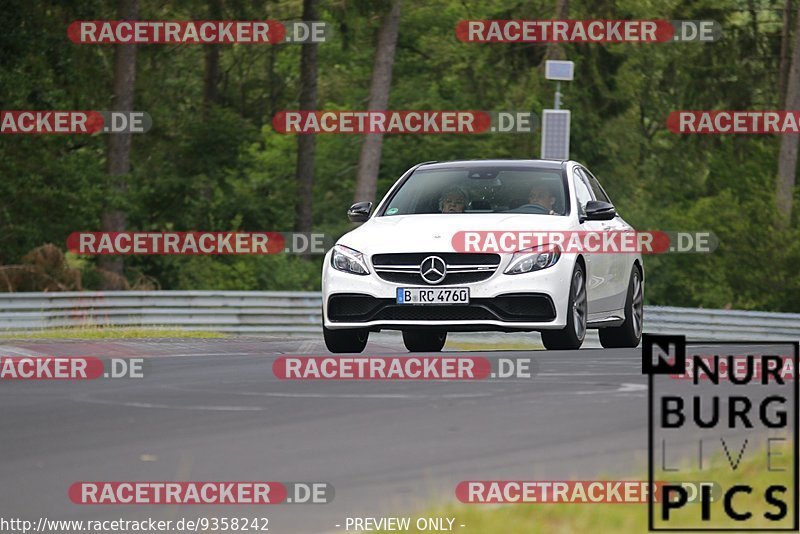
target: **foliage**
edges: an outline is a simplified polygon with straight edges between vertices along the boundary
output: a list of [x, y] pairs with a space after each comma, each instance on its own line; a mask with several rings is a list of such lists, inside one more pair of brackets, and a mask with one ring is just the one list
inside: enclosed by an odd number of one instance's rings
[[[778, 232], [772, 219], [779, 138], [775, 136], [678, 136], [665, 129], [666, 114], [679, 109], [774, 109], [778, 103], [778, 62], [783, 1], [700, 0], [691, 4], [679, 1], [590, 0], [570, 4], [570, 18], [714, 19], [724, 28], [720, 43], [564, 45], [565, 56], [576, 63], [576, 82], [562, 84], [565, 106], [572, 110], [572, 155], [595, 172], [626, 219], [639, 229], [712, 230], [722, 243], [713, 254], [646, 257], [648, 301], [653, 304], [800, 311], [800, 227]], [[0, 142], [0, 265], [19, 265], [29, 251], [48, 242], [62, 245], [72, 231], [99, 229], [102, 207], [115, 204], [128, 211], [131, 230], [290, 231], [294, 217], [296, 137], [275, 133], [270, 120], [277, 111], [297, 108], [300, 53], [297, 45], [221, 45], [219, 100], [207, 109], [203, 102], [204, 52], [202, 46], [141, 46], [139, 51], [135, 107], [153, 116], [153, 130], [134, 138], [128, 196], [118, 198], [107, 189], [105, 136], [5, 136]], [[454, 26], [461, 19], [553, 18], [555, 1], [479, 0], [475, 2], [404, 2], [390, 104], [391, 109], [464, 109], [540, 111], [551, 106], [554, 85], [543, 78], [544, 45], [470, 44], [456, 40]], [[76, 45], [66, 39], [66, 25], [73, 20], [115, 18], [114, 1], [8, 1], [0, 35], [0, 109], [110, 109], [113, 47]], [[145, 279], [164, 289], [318, 289], [320, 258], [283, 257], [150, 257], [130, 257], [125, 265], [130, 287]], [[319, 108], [324, 109], [363, 109], [366, 104], [377, 30], [389, 2], [321, 2], [321, 17], [333, 26], [333, 39], [319, 47]], [[378, 183], [381, 195], [407, 168], [423, 160], [538, 156], [539, 134], [387, 135]], [[315, 230], [339, 236], [350, 228], [343, 214], [352, 201], [361, 137], [349, 135], [320, 135], [317, 139], [316, 172], [313, 199]], [[302, 1], [223, 1], [224, 19], [299, 18]], [[140, 0], [142, 19], [201, 19], [210, 6], [207, 0], [161, 3]], [[82, 287], [91, 289], [100, 282], [93, 260], [84, 260]]]

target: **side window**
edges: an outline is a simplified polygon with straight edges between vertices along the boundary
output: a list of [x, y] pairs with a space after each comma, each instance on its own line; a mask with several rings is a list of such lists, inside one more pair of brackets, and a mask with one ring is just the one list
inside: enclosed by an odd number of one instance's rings
[[579, 169], [576, 168], [574, 174], [574, 183], [579, 213], [581, 215], [585, 214], [585, 207], [587, 203], [593, 199], [590, 189]]
[[583, 170], [582, 174], [586, 175], [588, 177], [588, 181], [595, 196], [595, 199], [601, 201], [611, 203], [610, 199], [605, 193], [599, 183], [597, 179], [587, 170]]

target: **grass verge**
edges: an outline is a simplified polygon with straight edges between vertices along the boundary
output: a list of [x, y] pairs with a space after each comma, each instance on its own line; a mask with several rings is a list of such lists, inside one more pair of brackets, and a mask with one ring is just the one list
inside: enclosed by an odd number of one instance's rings
[[178, 329], [154, 328], [95, 327], [76, 327], [74, 328], [63, 328], [18, 332], [6, 332], [0, 333], [0, 339], [84, 339], [88, 340], [99, 339], [127, 339], [160, 338], [201, 339], [215, 339], [228, 337], [220, 332], [204, 331], [190, 331]]
[[[648, 531], [647, 504], [546, 504], [524, 503], [498, 505], [476, 504], [453, 504], [432, 508], [420, 514], [412, 514], [411, 529], [407, 532], [422, 532], [413, 527], [417, 517], [432, 517], [455, 518], [454, 531], [465, 533], [498, 534], [577, 533], [644, 533]], [[737, 484], [749, 484], [753, 489], [752, 494], [737, 494], [733, 501], [735, 510], [751, 512], [757, 524], [748, 524], [747, 528], [791, 528], [792, 507], [795, 499], [792, 489], [791, 446], [787, 444], [782, 447], [787, 455], [782, 458], [787, 470], [781, 474], [766, 471], [766, 450], [745, 453], [735, 472], [724, 458], [715, 457], [711, 464], [712, 468], [701, 471], [684, 468], [675, 480], [716, 482], [723, 490]], [[785, 484], [789, 491], [778, 497], [788, 506], [788, 516], [782, 523], [774, 524], [762, 517], [765, 512], [776, 512], [777, 508], [764, 500], [764, 492], [772, 484]], [[674, 521], [667, 524], [657, 522], [655, 527], [686, 528], [698, 528], [701, 508], [700, 504], [689, 504], [673, 514]], [[714, 528], [741, 529], [744, 525], [725, 517], [721, 496], [717, 496], [711, 507], [711, 522], [704, 523], [702, 528]], [[657, 502], [653, 511], [658, 517], [662, 508]]]

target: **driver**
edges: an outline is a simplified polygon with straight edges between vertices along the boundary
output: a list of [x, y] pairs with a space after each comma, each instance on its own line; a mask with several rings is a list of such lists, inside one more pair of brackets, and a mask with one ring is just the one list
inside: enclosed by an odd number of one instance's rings
[[468, 200], [466, 192], [459, 187], [455, 186], [444, 192], [440, 198], [439, 207], [441, 213], [464, 213]]
[[551, 185], [547, 183], [539, 183], [534, 185], [529, 194], [529, 204], [534, 204], [545, 208], [550, 215], [556, 215], [557, 213], [554, 208], [557, 198]]

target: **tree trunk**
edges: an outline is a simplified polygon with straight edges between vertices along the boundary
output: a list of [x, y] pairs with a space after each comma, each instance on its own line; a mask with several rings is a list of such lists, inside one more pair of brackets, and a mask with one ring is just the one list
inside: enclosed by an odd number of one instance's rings
[[[298, 146], [296, 170], [297, 194], [296, 198], [294, 230], [298, 232], [310, 232], [313, 225], [312, 199], [313, 195], [313, 184], [315, 165], [315, 136], [311, 134], [299, 134], [298, 139]], [[299, 106], [301, 110], [317, 110], [317, 67], [318, 43], [306, 43], [301, 45], [300, 80], [300, 87]], [[318, 19], [318, 8], [319, 0], [304, 0], [302, 19], [310, 22]]]
[[[779, 217], [779, 226], [784, 228], [790, 226], [798, 155], [798, 143], [800, 139], [800, 134], [783, 134], [781, 140], [778, 167], [778, 177], [776, 191], [776, 204]], [[792, 110], [800, 110], [800, 10], [798, 10], [797, 21], [790, 69], [788, 78], [785, 109]]]
[[[203, 96], [203, 108], [204, 120], [208, 120], [208, 112], [211, 106], [218, 103], [219, 61], [220, 49], [220, 45], [216, 43], [212, 43], [204, 46], [204, 73]], [[209, 14], [209, 20], [218, 20], [222, 19], [222, 7], [219, 0], [209, 0], [208, 10]]]
[[790, 30], [791, 26], [792, 0], [785, 0], [784, 5], [782, 19], [783, 17], [783, 24], [781, 38], [780, 58], [779, 69], [779, 109], [785, 109], [786, 103], [786, 94], [789, 66], [789, 46], [791, 34]]
[[[548, 42], [546, 46], [544, 61], [551, 60], [565, 60], [567, 56], [562, 43], [554, 42]], [[556, 0], [555, 20], [563, 20], [568, 19], [569, 7], [569, 0]]]
[[[379, 32], [378, 41], [369, 96], [368, 110], [386, 110], [390, 91], [400, 16], [401, 0], [393, 0], [390, 11], [386, 17]], [[375, 201], [377, 186], [377, 182], [382, 150], [383, 134], [366, 134], [362, 147], [358, 167], [354, 201]]]
[[[118, 207], [121, 200], [126, 196], [128, 191], [127, 176], [130, 170], [131, 133], [117, 133], [109, 135], [108, 146], [108, 172], [110, 180], [111, 195], [114, 200], [111, 206], [107, 206], [102, 216], [102, 229], [106, 232], [118, 232], [127, 230], [127, 213]], [[116, 45], [115, 56], [112, 111], [129, 112], [133, 110], [136, 73], [136, 44]], [[102, 289], [119, 289], [125, 286], [123, 257], [118, 256], [100, 256], [99, 267], [107, 272], [102, 281]], [[120, 19], [135, 20], [139, 18], [139, 7], [138, 0], [120, 0], [119, 5]]]

